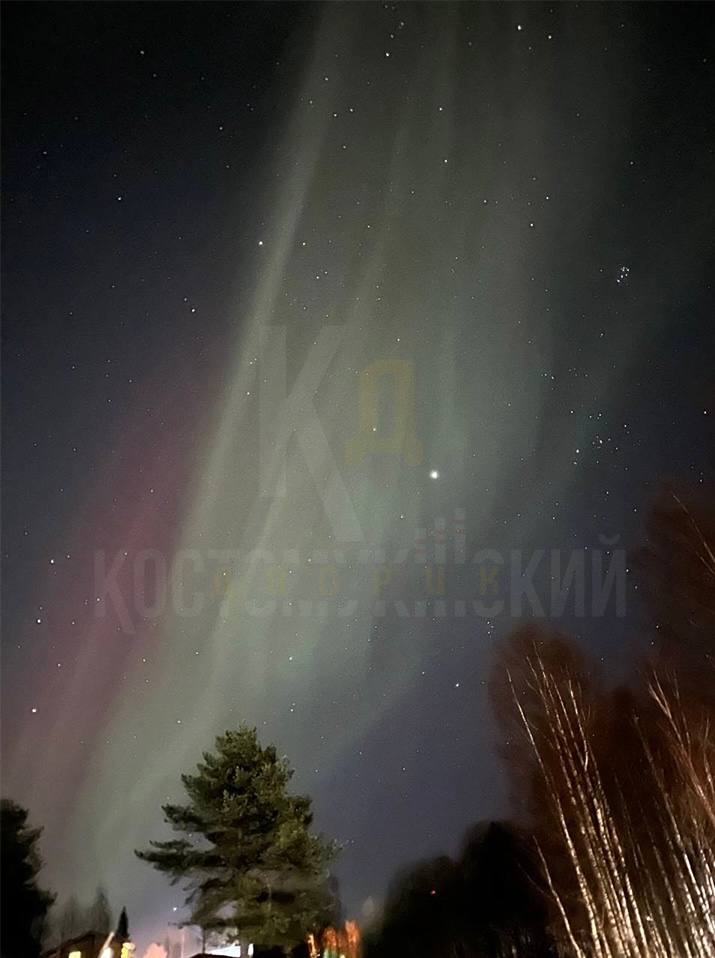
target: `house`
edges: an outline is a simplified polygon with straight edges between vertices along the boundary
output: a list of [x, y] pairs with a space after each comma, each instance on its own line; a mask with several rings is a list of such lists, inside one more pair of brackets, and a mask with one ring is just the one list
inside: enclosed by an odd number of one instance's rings
[[133, 951], [133, 945], [127, 941], [123, 943], [114, 938], [110, 944], [105, 946], [107, 934], [90, 931], [68, 940], [44, 953], [42, 958], [131, 958]]
[[135, 945], [129, 940], [128, 920], [126, 910], [122, 908], [116, 930], [109, 935], [105, 932], [88, 931], [51, 948], [42, 954], [41, 958], [134, 958]]

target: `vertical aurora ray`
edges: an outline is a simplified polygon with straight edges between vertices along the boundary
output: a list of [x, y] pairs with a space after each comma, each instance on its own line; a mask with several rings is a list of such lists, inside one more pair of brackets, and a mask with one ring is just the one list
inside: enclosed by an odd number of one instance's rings
[[[414, 530], [473, 498], [473, 484], [479, 485], [478, 514], [488, 516], [524, 458], [537, 450], [548, 387], [530, 372], [534, 365], [554, 368], [558, 322], [535, 317], [532, 272], [552, 269], [549, 235], [556, 225], [542, 196], [558, 189], [558, 176], [535, 183], [531, 171], [550, 167], [560, 134], [560, 105], [544, 96], [552, 75], [516, 100], [517, 39], [504, 66], [483, 46], [479, 60], [463, 45], [459, 11], [412, 10], [420, 25], [405, 39], [397, 77], [390, 57], [373, 48], [375, 11], [327, 10], [284, 139], [276, 151], [264, 197], [265, 227], [258, 238], [253, 303], [236, 303], [238, 331], [231, 375], [207, 444], [200, 454], [195, 500], [183, 522], [179, 547], [198, 551], [231, 550], [268, 554], [285, 567], [285, 555], [295, 554], [296, 580], [321, 549], [346, 555], [343, 580], [359, 575], [352, 543], [338, 542], [308, 467], [328, 476], [329, 462], [309, 463], [296, 442], [287, 453], [287, 495], [264, 496], [258, 467], [261, 378], [269, 360], [260, 352], [267, 327], [285, 327], [289, 350], [288, 386], [306, 369], [324, 326], [337, 327], [340, 343], [313, 401], [360, 526], [362, 545], [391, 553], [413, 545]], [[140, 734], [144, 749], [133, 772], [132, 801], [151, 808], [216, 730], [243, 718], [280, 740], [300, 769], [321, 738], [321, 764], [329, 765], [361, 739], [414, 683], [440, 624], [410, 631], [409, 643], [398, 642], [379, 672], [373, 668], [374, 578], [364, 573], [354, 597], [359, 612], [320, 619], [279, 602], [277, 613], [264, 616], [247, 612], [247, 604], [265, 592], [265, 568], [261, 561], [233, 576], [226, 599], [189, 618], [166, 613], [148, 699], [120, 703], [111, 723], [123, 732], [102, 750], [78, 817], [83, 820], [101, 795], [109, 795], [126, 734]], [[415, 430], [426, 451], [424, 463], [408, 467], [399, 456], [370, 457], [351, 469], [345, 463], [345, 442], [358, 433], [358, 376], [371, 362], [406, 360], [416, 381]], [[139, 845], [155, 824], [138, 824], [131, 804], [115, 809], [98, 825], [97, 843]], [[605, 124], [602, 145], [595, 144], [583, 208], [593, 209], [608, 177]], [[590, 377], [573, 387], [576, 396], [596, 381], [605, 401], [610, 387], [601, 359], [594, 358]], [[510, 201], [510, 190], [539, 202], [538, 215]], [[557, 499], [570, 479], [566, 469], [547, 481]], [[503, 19], [484, 10], [483, 32], [504, 29]], [[180, 720], [181, 736], [167, 747], [168, 728]], [[594, 110], [614, 110], [603, 93], [595, 97]], [[300, 702], [301, 718], [286, 716], [286, 703]], [[439, 466], [440, 481], [430, 482], [429, 467]], [[570, 464], [570, 453], [563, 447], [556, 457]], [[539, 219], [536, 234], [528, 218]]]

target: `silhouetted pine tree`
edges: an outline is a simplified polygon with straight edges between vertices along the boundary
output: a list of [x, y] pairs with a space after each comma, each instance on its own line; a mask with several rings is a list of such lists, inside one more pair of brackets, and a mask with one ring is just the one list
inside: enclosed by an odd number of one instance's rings
[[3, 958], [35, 958], [39, 953], [47, 913], [54, 899], [53, 895], [38, 886], [38, 877], [42, 864], [38, 849], [38, 842], [42, 829], [28, 826], [28, 812], [12, 800], [4, 799], [0, 801], [0, 812], [2, 881], [0, 885], [1, 902], [0, 941], [0, 953]]
[[332, 902], [328, 881], [328, 866], [337, 851], [336, 846], [311, 833], [312, 814], [310, 798], [288, 794], [287, 788], [293, 773], [284, 757], [279, 759], [273, 746], [261, 747], [254, 729], [243, 726], [216, 738], [214, 753], [205, 752], [195, 775], [181, 776], [189, 804], [163, 806], [166, 822], [187, 837], [151, 843], [152, 848], [136, 852], [138, 856], [169, 876], [173, 885], [184, 881], [191, 924], [196, 924], [206, 932], [220, 936], [239, 936], [260, 946], [290, 947], [331, 918]]
[[88, 913], [88, 930], [108, 934], [112, 927], [112, 917], [108, 899], [105, 890], [100, 887], [97, 890], [93, 903], [89, 906]]
[[121, 911], [115, 933], [115, 937], [121, 942], [127, 941], [129, 938], [129, 933], [128, 918], [126, 908], [123, 907]]

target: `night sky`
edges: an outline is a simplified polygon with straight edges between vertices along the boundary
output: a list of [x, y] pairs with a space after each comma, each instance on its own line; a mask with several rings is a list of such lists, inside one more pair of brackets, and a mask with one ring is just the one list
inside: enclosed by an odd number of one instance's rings
[[[627, 549], [638, 544], [649, 502], [665, 478], [698, 488], [711, 479], [713, 399], [713, 13], [710, 4], [239, 4], [8, 3], [4, 11], [3, 502], [3, 793], [27, 805], [44, 831], [45, 881], [63, 897], [105, 885], [116, 909], [125, 904], [140, 947], [181, 917], [182, 895], [132, 853], [162, 831], [160, 807], [220, 731], [246, 720], [290, 757], [297, 787], [313, 795], [318, 828], [346, 843], [338, 871], [347, 912], [359, 917], [380, 901], [396, 868], [419, 857], [455, 851], [468, 824], [510, 813], [486, 691], [496, 644], [530, 609], [458, 614], [454, 602], [477, 594], [477, 574], [455, 566], [459, 543], [527, 561], [539, 550], [593, 550], [605, 538]], [[649, 636], [632, 584], [626, 614], [556, 616], [617, 677]], [[418, 551], [423, 538], [432, 570], [444, 520], [446, 603], [427, 602]], [[376, 419], [360, 419], [372, 369], [397, 370], [403, 380], [375, 399]], [[163, 573], [179, 556], [189, 585], [162, 601]], [[101, 569], [117, 562], [116, 591], [103, 589]], [[537, 592], [550, 616], [548, 575], [538, 575]], [[282, 438], [300, 424], [283, 457]]]

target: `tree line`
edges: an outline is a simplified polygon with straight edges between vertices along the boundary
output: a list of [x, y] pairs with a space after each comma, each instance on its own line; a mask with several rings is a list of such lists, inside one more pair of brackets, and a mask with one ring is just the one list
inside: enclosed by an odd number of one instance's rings
[[[396, 954], [440, 958], [447, 953], [484, 958], [617, 958], [698, 958], [715, 954], [715, 739], [712, 728], [715, 700], [715, 521], [711, 509], [670, 489], [658, 499], [649, 516], [646, 544], [633, 556], [652, 615], [651, 639], [630, 681], [614, 688], [572, 638], [529, 625], [519, 628], [500, 648], [491, 679], [492, 702], [502, 730], [501, 754], [511, 778], [515, 813], [512, 822], [484, 823], [469, 832], [459, 859], [441, 857], [403, 870], [392, 883], [379, 919], [363, 942], [366, 958]], [[206, 941], [236, 940], [286, 952], [340, 920], [340, 904], [332, 868], [339, 846], [314, 832], [310, 797], [290, 792], [291, 767], [272, 745], [262, 746], [254, 729], [244, 725], [218, 736], [193, 773], [182, 775], [185, 803], [163, 805], [164, 818], [177, 837], [155, 841], [135, 854], [185, 889], [187, 921], [200, 927]], [[5, 800], [2, 805], [3, 913], [11, 915], [9, 931], [3, 926], [2, 958], [35, 958], [53, 896], [39, 886], [38, 830], [29, 826], [26, 811]], [[68, 902], [60, 928], [78, 928], [77, 907]], [[108, 904], [98, 897], [92, 914], [107, 925]]]

